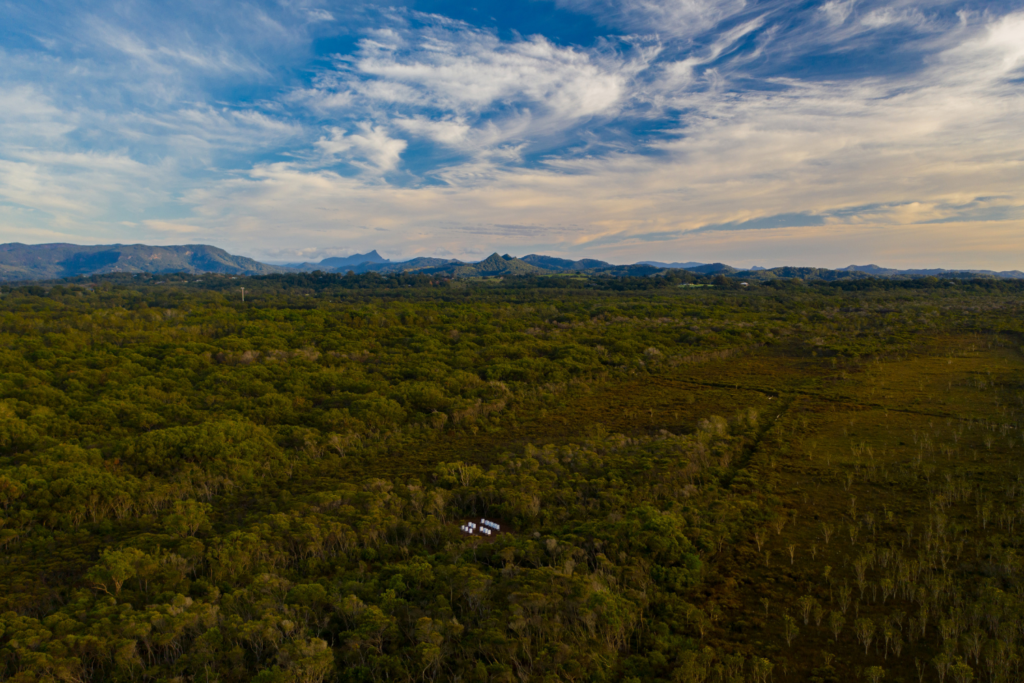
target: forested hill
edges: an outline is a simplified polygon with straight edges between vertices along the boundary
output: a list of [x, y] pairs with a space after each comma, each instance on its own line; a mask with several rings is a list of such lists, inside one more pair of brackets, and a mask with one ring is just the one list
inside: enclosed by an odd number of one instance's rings
[[170, 273], [174, 272], [197, 273], [204, 272], [253, 275], [283, 272], [282, 268], [264, 264], [249, 258], [233, 255], [220, 248], [207, 245], [153, 246], [140, 244], [130, 245], [98, 245], [86, 246], [62, 243], [33, 245], [9, 243], [0, 245], [0, 280], [12, 281], [23, 280], [47, 280], [108, 273]]

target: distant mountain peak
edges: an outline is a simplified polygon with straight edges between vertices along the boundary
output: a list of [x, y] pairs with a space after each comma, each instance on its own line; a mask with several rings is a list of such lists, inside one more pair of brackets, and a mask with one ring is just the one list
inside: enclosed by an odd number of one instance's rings
[[346, 257], [330, 257], [321, 260], [318, 265], [329, 268], [335, 268], [358, 265], [365, 263], [389, 263], [390, 261], [380, 256], [376, 249], [364, 254], [356, 254]]
[[493, 276], [544, 274], [544, 270], [509, 255], [502, 256], [495, 252], [482, 261], [458, 267], [457, 274], [464, 276], [468, 275]]

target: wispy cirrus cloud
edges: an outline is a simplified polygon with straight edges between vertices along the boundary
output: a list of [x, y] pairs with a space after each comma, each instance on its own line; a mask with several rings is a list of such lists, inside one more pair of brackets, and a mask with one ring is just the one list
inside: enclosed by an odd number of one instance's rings
[[875, 29], [901, 24], [912, 26], [918, 26], [926, 23], [927, 19], [921, 11], [914, 7], [905, 8], [883, 7], [871, 11], [861, 17], [860, 22], [867, 27]]
[[178, 40], [170, 40], [164, 35], [152, 36], [144, 38], [119, 26], [115, 26], [91, 17], [86, 26], [87, 34], [97, 42], [117, 52], [137, 65], [161, 75], [178, 74], [182, 69], [193, 70], [222, 75], [244, 74], [264, 76], [268, 73], [257, 62], [243, 54], [220, 46], [205, 46], [198, 43], [189, 36], [180, 36]]
[[[440, 25], [413, 32], [384, 31], [379, 33], [381, 40], [364, 40], [353, 63], [354, 71], [380, 81], [406, 85], [416, 94], [411, 102], [457, 113], [478, 113], [505, 102], [529, 103], [562, 118], [582, 118], [614, 110], [625, 94], [627, 73], [623, 61], [614, 57], [603, 59], [598, 54], [555, 45], [540, 36], [503, 42], [491, 33], [462, 26]], [[348, 86], [359, 92], [359, 82], [347, 81]]]
[[358, 43], [356, 51], [320, 73], [312, 87], [292, 94], [292, 98], [320, 112], [340, 117], [361, 117], [391, 124], [406, 135], [480, 154], [509, 144], [546, 142], [550, 148], [552, 136], [562, 143], [570, 131], [596, 118], [610, 119], [618, 114], [632, 95], [631, 79], [644, 70], [657, 54], [657, 46], [627, 48], [628, 55], [616, 50], [585, 50], [555, 44], [541, 36], [503, 40], [489, 31], [427, 15], [401, 15], [392, 27], [377, 29]]
[[816, 254], [842, 244], [843, 261], [858, 243], [871, 261], [870, 250], [909, 242], [932, 229], [950, 253], [983, 258], [982, 234], [993, 235], [992, 259], [1024, 258], [1024, 249], [1006, 237], [1021, 220], [1024, 148], [1019, 135], [1024, 15], [1010, 6], [974, 13], [930, 0], [832, 0], [812, 6], [780, 1], [714, 3], [649, 0], [563, 0], [559, 8], [599, 19], [589, 41], [571, 44], [536, 31], [523, 33], [473, 18], [468, 7], [457, 18], [368, 5], [328, 6], [305, 0], [185, 5], [178, 14], [145, 0], [114, 12], [99, 4], [66, 5], [81, 36], [49, 18], [33, 25], [40, 39], [10, 40], [0, 84], [0, 236], [73, 232], [90, 236], [137, 234], [148, 239], [205, 239], [255, 255], [391, 248], [391, 255], [429, 253], [474, 254], [486, 247], [626, 259], [673, 253], [676, 260], [723, 260], [726, 254]]
[[[406, 188], [379, 186], [371, 190], [354, 179], [288, 165], [266, 166], [248, 178], [191, 197], [197, 205], [221, 207], [219, 215], [228, 221], [228, 207], [256, 201], [261, 212], [300, 210], [298, 204], [319, 207], [307, 224], [327, 226], [333, 206], [345, 206], [352, 228], [334, 227], [348, 242], [370, 245], [381, 236], [365, 234], [368, 226], [403, 233], [409, 254], [440, 244], [455, 245], [462, 226], [479, 225], [481, 217], [502, 216], [495, 224], [548, 225], [545, 246], [567, 253], [642, 253], [652, 241], [682, 251], [701, 241], [726, 233], [751, 244], [800, 230], [818, 240], [847, 239], [851, 230], [873, 230], [887, 225], [894, 245], [907, 234], [919, 239], [918, 225], [1003, 223], [1019, 215], [1022, 144], [1013, 131], [1023, 100], [1013, 87], [1018, 68], [1016, 33], [1024, 24], [1024, 15], [1011, 15], [982, 26], [931, 58], [931, 65], [911, 78], [809, 82], [774, 78], [774, 88], [744, 92], [685, 88], [670, 94], [688, 105], [675, 136], [651, 141], [647, 150], [622, 150], [597, 157], [551, 157], [533, 169], [472, 159], [444, 169], [445, 186]], [[538, 245], [537, 233], [523, 235], [507, 229], [505, 244]], [[975, 198], [993, 191], [1003, 197], [979, 207]], [[325, 228], [311, 228], [309, 239]]]
[[841, 26], [847, 19], [853, 10], [856, 0], [828, 0], [825, 3], [819, 6], [818, 10], [832, 27]]
[[665, 36], [689, 38], [701, 35], [721, 22], [744, 11], [748, 4], [742, 0], [620, 0], [556, 0], [558, 5], [575, 11], [593, 14], [609, 25], [628, 31], [644, 33], [655, 33]]

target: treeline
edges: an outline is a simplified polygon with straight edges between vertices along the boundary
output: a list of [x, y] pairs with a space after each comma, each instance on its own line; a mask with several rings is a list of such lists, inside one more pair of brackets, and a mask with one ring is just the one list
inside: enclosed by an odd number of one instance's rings
[[893, 292], [901, 290], [936, 290], [940, 291], [1018, 293], [1024, 290], [1024, 279], [999, 278], [953, 272], [940, 276], [909, 276], [875, 277], [860, 273], [808, 268], [782, 269], [783, 275], [727, 272], [709, 274], [680, 269], [653, 270], [651, 274], [635, 275], [620, 273], [577, 273], [553, 275], [515, 275], [481, 278], [454, 278], [449, 275], [413, 271], [398, 273], [348, 273], [319, 271], [258, 276], [230, 276], [212, 273], [122, 274], [83, 276], [50, 283], [7, 284], [0, 287], [0, 294], [24, 293], [43, 297], [55, 286], [60, 293], [64, 288], [125, 287], [175, 284], [234, 294], [243, 286], [277, 296], [298, 290], [308, 293], [371, 294], [390, 298], [396, 294], [408, 297], [418, 295], [404, 290], [426, 290], [417, 293], [420, 297], [456, 297], [464, 299], [473, 295], [501, 293], [543, 296], [553, 291], [656, 292], [686, 286], [713, 287], [731, 290], [767, 288], [771, 290], [792, 291], [809, 290], [822, 295], [838, 290], [849, 292]]

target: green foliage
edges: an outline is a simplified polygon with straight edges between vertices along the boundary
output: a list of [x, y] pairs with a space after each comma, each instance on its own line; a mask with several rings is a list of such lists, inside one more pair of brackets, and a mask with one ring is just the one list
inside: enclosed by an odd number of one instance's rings
[[[997, 604], [1000, 615], [1017, 614], [1012, 540], [994, 536], [976, 571], [998, 577], [981, 597], [930, 584], [912, 621], [866, 611], [873, 589], [884, 606], [907, 605], [907, 579], [880, 563], [910, 567], [877, 539], [899, 526], [883, 509], [864, 507], [836, 528], [858, 525], [861, 543], [854, 551], [839, 533], [827, 548], [841, 582], [798, 568], [819, 539], [800, 539], [797, 561], [780, 562], [783, 529], [797, 528], [793, 474], [798, 443], [813, 431], [806, 421], [836, 412], [796, 403], [812, 394], [845, 406], [849, 375], [934, 342], [937, 334], [992, 328], [1019, 347], [1020, 316], [998, 288], [965, 297], [963, 285], [846, 290], [838, 286], [737, 289], [724, 277], [717, 287], [679, 288], [697, 277], [683, 272], [650, 277], [450, 282], [425, 275], [330, 276], [315, 274], [247, 279], [245, 305], [233, 293], [242, 280], [204, 276], [202, 283], [114, 276], [45, 287], [4, 288], [0, 312], [0, 680], [231, 681], [512, 680], [764, 681], [793, 675], [797, 654], [831, 636], [834, 645], [892, 662], [913, 633], [917, 656], [940, 640], [951, 648], [940, 674], [968, 682], [987, 659], [1014, 661], [988, 617], [965, 616], [966, 604]], [[949, 563], [959, 538], [935, 518], [917, 570], [939, 582], [938, 553]], [[968, 488], [953, 476], [922, 499], [941, 511]], [[459, 525], [482, 516], [502, 523], [501, 533], [465, 535]], [[987, 530], [1010, 524], [1007, 509], [978, 503]], [[890, 492], [890, 477], [865, 468], [854, 480]], [[823, 522], [801, 507], [801, 522], [818, 534]], [[850, 588], [859, 577], [861, 599], [846, 618]], [[1005, 414], [1012, 381], [1006, 378], [998, 398]]]

